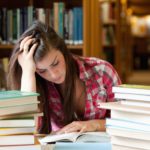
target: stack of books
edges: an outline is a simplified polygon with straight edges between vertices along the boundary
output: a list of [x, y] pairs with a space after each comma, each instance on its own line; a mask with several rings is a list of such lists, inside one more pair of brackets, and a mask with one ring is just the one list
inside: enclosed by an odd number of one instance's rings
[[114, 95], [117, 100], [116, 102], [102, 103], [100, 103], [100, 108], [110, 109], [111, 111], [111, 118], [107, 118], [106, 121], [106, 129], [107, 133], [111, 136], [112, 149], [115, 150], [146, 150], [150, 149], [150, 86], [135, 85], [131, 85], [123, 84], [124, 85], [117, 86], [112, 89], [114, 93]]
[[36, 119], [37, 117], [42, 115], [42, 113], [39, 113], [38, 105], [39, 101], [38, 102], [37, 96], [40, 94], [32, 92], [11, 91], [0, 91], [0, 146], [27, 145], [35, 144], [35, 140], [34, 135], [35, 131]]

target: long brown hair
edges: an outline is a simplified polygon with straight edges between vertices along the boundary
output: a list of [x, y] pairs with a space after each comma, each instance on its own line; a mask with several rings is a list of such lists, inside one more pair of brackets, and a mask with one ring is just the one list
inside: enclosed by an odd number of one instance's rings
[[[7, 80], [9, 90], [10, 89], [20, 89], [21, 85], [21, 79], [22, 71], [21, 67], [18, 62], [17, 57], [18, 59], [19, 48], [21, 40], [30, 35], [31, 35], [37, 39], [39, 44], [37, 48], [33, 57], [34, 57], [35, 62], [39, 61], [52, 49], [56, 49], [60, 51], [63, 55], [66, 63], [66, 71], [65, 84], [64, 93], [60, 93], [62, 97], [63, 110], [64, 112], [65, 117], [62, 123], [65, 125], [73, 121], [74, 117], [74, 112], [75, 108], [74, 104], [75, 100], [75, 82], [77, 77], [78, 71], [77, 66], [73, 58], [72, 54], [68, 51], [65, 43], [63, 39], [59, 37], [55, 31], [50, 27], [38, 21], [35, 21], [32, 26], [31, 26], [22, 34], [15, 47], [11, 56], [9, 64], [9, 68]], [[41, 108], [42, 109], [44, 113], [42, 127], [40, 131], [40, 133], [48, 133], [51, 131], [50, 118], [48, 107], [47, 92], [51, 92], [45, 88], [46, 83], [44, 79], [42, 78], [37, 74], [36, 75], [37, 92], [40, 93], [40, 97], [39, 97]]]

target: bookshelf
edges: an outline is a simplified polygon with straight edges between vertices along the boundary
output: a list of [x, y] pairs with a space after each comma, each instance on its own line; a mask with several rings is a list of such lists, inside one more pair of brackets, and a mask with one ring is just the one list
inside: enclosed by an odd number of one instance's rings
[[[17, 3], [10, 2], [9, 0], [1, 0], [0, 3], [0, 10], [4, 8], [13, 10], [15, 9], [19, 9], [30, 6], [36, 8], [36, 9], [40, 8], [44, 9], [45, 17], [45, 22], [51, 25], [49, 22], [50, 19], [48, 18], [51, 17], [48, 13], [53, 9], [54, 5], [54, 3], [59, 2], [61, 2], [65, 4], [65, 9], [72, 9], [75, 7], [81, 7], [83, 12], [82, 17], [82, 25], [83, 31], [81, 31], [82, 33], [83, 38], [83, 42], [79, 44], [68, 44], [68, 48], [78, 54], [85, 56], [94, 56], [98, 57], [100, 56], [99, 51], [99, 44], [98, 42], [94, 42], [97, 44], [92, 44], [92, 43], [97, 37], [97, 29], [96, 27], [96, 32], [94, 31], [96, 26], [95, 21], [96, 23], [98, 20], [97, 18], [100, 16], [96, 13], [95, 12], [95, 7], [97, 7], [97, 0], [92, 0], [94, 1], [88, 0], [71, 0], [73, 1], [65, 0], [56, 0], [50, 1], [44, 0], [41, 4], [41, 1], [39, 0], [27, 0], [17, 1]], [[12, 42], [7, 42], [7, 39], [5, 42], [2, 42], [1, 40], [0, 49], [0, 57], [3, 57], [2, 51], [5, 49], [9, 49], [11, 53], [11, 49], [13, 46]], [[37, 11], [36, 14], [33, 14], [30, 16], [34, 15], [32, 19], [38, 18]], [[91, 22], [93, 18], [94, 22]], [[95, 15], [96, 17], [96, 21], [95, 20]], [[4, 45], [4, 43], [6, 44], [7, 43], [7, 45]], [[0, 26], [1, 28], [1, 23]], [[9, 51], [8, 54], [9, 56]]]
[[[126, 35], [127, 37], [126, 44], [128, 39], [130, 39], [129, 45], [130, 47], [128, 51], [128, 53], [131, 55], [127, 57], [126, 62], [127, 60], [129, 65], [128, 65], [130, 69], [130, 73], [126, 75], [126, 80], [128, 83], [137, 84], [144, 84], [149, 85], [150, 83], [150, 78], [149, 80], [150, 72], [150, 35], [148, 30], [147, 29], [149, 28], [146, 24], [145, 20], [147, 15], [150, 15], [150, 8], [149, 10], [150, 1], [142, 0], [144, 1], [136, 0], [128, 0], [126, 4], [127, 5], [126, 8], [127, 14], [126, 18], [129, 18], [130, 20], [130, 34]], [[133, 19], [136, 19], [136, 22], [133, 27]], [[142, 25], [141, 23], [142, 21]]]
[[[95, 23], [98, 19], [94, 20], [94, 22], [92, 22], [93, 16], [95, 15], [94, 10], [97, 5], [97, 0], [92, 0], [94, 1], [88, 0], [71, 0], [73, 1], [67, 0], [57, 0], [49, 1], [45, 0], [41, 2], [40, 0], [28, 0], [16, 1], [16, 3], [11, 2], [8, 0], [1, 0], [0, 3], [0, 15], [4, 10], [4, 13], [7, 13], [7, 10], [15, 11], [24, 11], [24, 8], [27, 9], [27, 17], [32, 16], [32, 21], [36, 18], [48, 24], [53, 25], [53, 19], [50, 15], [54, 8], [54, 3], [64, 3], [66, 11], [76, 8], [74, 7], [80, 7], [82, 10], [82, 30], [79, 31], [82, 33], [83, 42], [81, 42], [77, 44], [72, 43], [74, 44], [67, 43], [67, 46], [70, 51], [76, 54], [78, 54], [84, 56], [93, 56], [98, 57], [100, 56], [99, 49], [99, 43], [94, 44], [95, 40], [96, 38], [97, 40], [97, 31], [95, 31]], [[11, 18], [7, 18], [5, 21], [1, 21], [6, 24], [5, 25], [1, 24], [0, 25], [0, 31], [3, 35], [2, 31], [6, 31], [3, 33], [7, 34], [0, 38], [0, 59], [6, 58], [7, 56], [8, 60], [11, 53], [14, 46], [15, 42], [19, 37], [20, 36], [17, 32], [14, 39], [14, 36], [12, 32], [10, 35], [10, 27], [12, 23], [8, 22], [7, 21]], [[40, 9], [40, 13], [45, 13], [43, 17], [44, 19], [45, 20], [41, 20], [41, 18], [37, 9]], [[18, 32], [24, 32], [19, 28], [23, 26], [24, 25], [19, 25], [20, 26], [16, 26], [14, 30], [19, 29], [17, 30], [21, 30]], [[28, 13], [29, 6], [32, 10]], [[18, 23], [19, 22], [15, 22], [15, 25], [18, 25]], [[98, 18], [98, 15], [95, 16]], [[7, 64], [4, 65], [7, 66]], [[2, 38], [7, 38], [5, 39]], [[3, 29], [2, 26], [3, 25]]]
[[102, 57], [108, 61], [115, 67], [121, 78], [122, 78], [121, 61], [121, 21], [120, 16], [121, 8], [121, 4], [120, 0], [99, 0], [100, 18], [100, 36], [101, 41], [99, 42], [103, 43], [100, 45], [100, 50], [102, 54]]

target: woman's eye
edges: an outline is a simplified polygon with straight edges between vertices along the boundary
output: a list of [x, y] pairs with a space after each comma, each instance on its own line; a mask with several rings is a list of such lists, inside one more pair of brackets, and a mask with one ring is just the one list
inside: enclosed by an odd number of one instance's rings
[[39, 71], [40, 74], [47, 72], [44, 70], [43, 71]]
[[59, 62], [58, 61], [54, 63], [53, 66], [59, 65], [58, 64]]

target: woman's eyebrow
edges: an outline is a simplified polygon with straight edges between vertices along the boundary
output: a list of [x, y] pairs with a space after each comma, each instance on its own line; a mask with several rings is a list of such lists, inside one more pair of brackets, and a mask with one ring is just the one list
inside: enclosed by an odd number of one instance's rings
[[[53, 66], [53, 65], [55, 62], [57, 58], [57, 57], [56, 55], [53, 61], [49, 66]], [[46, 68], [35, 68], [38, 70], [46, 70]]]
[[57, 55], [56, 55], [53, 61], [49, 66], [53, 66], [53, 65], [55, 62], [57, 58]]

